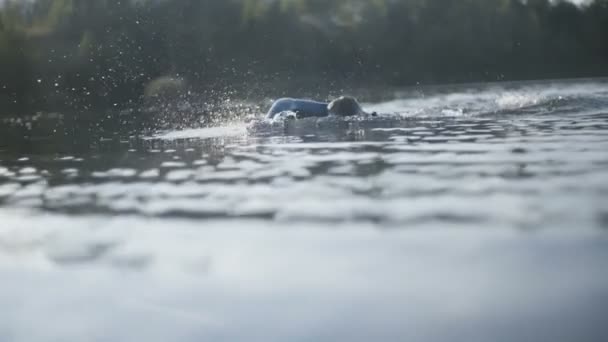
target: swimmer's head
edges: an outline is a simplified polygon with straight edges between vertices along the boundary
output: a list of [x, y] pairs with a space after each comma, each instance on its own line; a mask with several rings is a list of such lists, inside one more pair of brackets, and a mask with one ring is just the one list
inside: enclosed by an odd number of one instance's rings
[[363, 113], [363, 111], [361, 107], [355, 98], [347, 96], [342, 96], [332, 101], [328, 105], [328, 111], [331, 115], [342, 116], [352, 116], [357, 115]]

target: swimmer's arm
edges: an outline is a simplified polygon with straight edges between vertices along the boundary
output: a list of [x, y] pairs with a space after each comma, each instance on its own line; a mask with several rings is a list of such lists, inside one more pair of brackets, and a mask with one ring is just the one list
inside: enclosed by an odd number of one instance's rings
[[266, 115], [266, 119], [273, 119], [275, 115], [281, 112], [286, 111], [292, 110], [291, 107], [292, 107], [293, 99], [285, 98], [277, 100], [276, 100], [271, 107]]
[[317, 117], [324, 117], [330, 115], [327, 108], [328, 104], [326, 103], [308, 100], [298, 100], [296, 108], [294, 111], [296, 112], [298, 118]]
[[265, 117], [268, 119], [272, 119], [279, 113], [286, 111], [291, 111], [296, 113], [299, 118], [328, 116], [327, 103], [319, 102], [310, 100], [306, 100], [287, 98], [276, 100]]

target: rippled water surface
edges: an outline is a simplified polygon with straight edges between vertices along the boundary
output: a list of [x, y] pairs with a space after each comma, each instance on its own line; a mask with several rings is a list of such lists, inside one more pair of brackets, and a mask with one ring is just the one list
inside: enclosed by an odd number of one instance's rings
[[444, 87], [396, 92], [393, 100], [363, 106], [381, 116], [343, 121], [324, 119], [269, 124], [264, 122], [234, 123], [221, 127], [164, 132], [146, 136], [106, 134], [89, 146], [52, 143], [50, 138], [34, 137], [25, 144], [0, 146], [0, 328], [1, 341], [347, 341], [514, 341], [518, 340], [591, 341], [608, 340], [608, 274], [605, 270], [608, 246], [608, 83], [602, 80]]

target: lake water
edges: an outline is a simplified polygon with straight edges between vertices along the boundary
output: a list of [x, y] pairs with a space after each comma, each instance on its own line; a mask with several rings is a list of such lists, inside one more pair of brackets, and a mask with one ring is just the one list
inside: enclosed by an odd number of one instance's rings
[[69, 139], [38, 136], [0, 146], [0, 341], [603, 341], [608, 340], [608, 118], [608, 81], [583, 80], [416, 88], [384, 94], [393, 100], [365, 104], [366, 109], [383, 113], [379, 117], [354, 120], [313, 119], [274, 125], [232, 122], [219, 127], [162, 132], [155, 134], [101, 134], [84, 146]]

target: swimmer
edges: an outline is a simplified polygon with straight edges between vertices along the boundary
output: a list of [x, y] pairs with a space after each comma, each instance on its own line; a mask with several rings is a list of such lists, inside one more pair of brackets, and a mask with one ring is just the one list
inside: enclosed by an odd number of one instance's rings
[[[328, 103], [299, 99], [287, 98], [283, 98], [276, 100], [266, 115], [266, 119], [274, 119], [276, 115], [285, 112], [291, 112], [295, 113], [297, 118], [318, 117], [322, 117], [333, 116], [342, 117], [359, 115], [363, 115], [367, 114], [361, 107], [355, 98], [347, 96], [342, 96]], [[372, 113], [371, 116], [376, 116], [376, 113]]]

